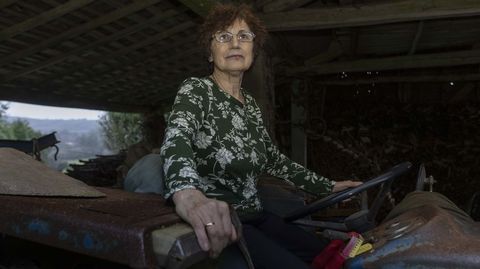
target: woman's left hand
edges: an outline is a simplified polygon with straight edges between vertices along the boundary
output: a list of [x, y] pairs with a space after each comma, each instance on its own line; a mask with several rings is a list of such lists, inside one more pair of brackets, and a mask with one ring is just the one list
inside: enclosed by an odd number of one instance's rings
[[346, 181], [337, 181], [334, 186], [332, 190], [333, 193], [341, 191], [346, 189], [349, 188], [355, 187], [360, 185], [364, 183], [360, 181], [344, 180]]

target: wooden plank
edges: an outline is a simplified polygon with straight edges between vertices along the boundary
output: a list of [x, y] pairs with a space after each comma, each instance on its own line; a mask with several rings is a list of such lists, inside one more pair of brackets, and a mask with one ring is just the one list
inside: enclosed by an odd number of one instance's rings
[[96, 19], [92, 20], [77, 27], [71, 29], [61, 34], [44, 41], [38, 44], [7, 56], [0, 60], [0, 66], [4, 66], [11, 63], [23, 58], [30, 56], [51, 46], [81, 34], [85, 32], [116, 20], [135, 12], [139, 11], [162, 0], [136, 0], [131, 4], [121, 9], [116, 10]]
[[30, 18], [22, 22], [0, 31], [0, 42], [9, 38], [21, 32], [27, 31], [57, 18], [62, 16], [67, 13], [87, 5], [94, 0], [72, 0], [68, 2], [38, 15]]
[[282, 11], [289, 10], [300, 7], [313, 1], [311, 0], [278, 0], [268, 3], [263, 6], [263, 10], [265, 13], [269, 13]]
[[[128, 17], [128, 20], [119, 20], [114, 23], [119, 26], [123, 29], [128, 28], [133, 24], [137, 24], [145, 21], [145, 14], [135, 13]], [[161, 10], [163, 9], [165, 10], [169, 9], [171, 10], [176, 8], [170, 8], [165, 1], [162, 4], [162, 9], [156, 6], [151, 6], [143, 11], [150, 13], [156, 17], [156, 14], [160, 14], [165, 13]], [[103, 0], [104, 3], [117, 8], [121, 8], [124, 4], [116, 0]], [[133, 37], [134, 36], [125, 36], [125, 39], [135, 43], [138, 38], [137, 36]], [[152, 24], [151, 27], [152, 29], [157, 30], [160, 26], [157, 24]], [[113, 26], [112, 32], [117, 32], [118, 28], [109, 23], [109, 26]], [[146, 35], [143, 32], [142, 35]]]
[[[151, 73], [143, 76], [149, 81], [143, 84], [150, 84], [157, 85], [164, 84], [166, 77], [157, 75], [162, 74], [172, 66], [167, 63], [170, 62], [184, 62], [180, 60], [190, 57], [190, 55], [200, 52], [199, 48], [195, 48], [185, 49], [183, 53], [179, 54], [172, 54], [166, 53], [159, 55], [150, 61], [142, 62], [138, 65], [132, 66], [128, 66], [131, 68], [124, 68], [120, 74], [105, 74], [99, 77], [95, 77], [90, 80], [93, 87], [99, 88], [103, 87], [110, 88], [124, 84], [127, 80], [135, 80], [142, 84], [141, 75], [147, 73]], [[108, 75], [112, 75], [109, 78]]]
[[375, 84], [398, 83], [406, 82], [411, 83], [423, 83], [427, 82], [431, 83], [438, 82], [452, 82], [475, 81], [480, 81], [480, 74], [438, 74], [436, 75], [417, 75], [407, 76], [403, 75], [399, 76], [387, 76], [381, 75], [377, 77], [361, 79], [329, 79], [327, 78], [319, 80], [319, 83], [326, 85], [346, 85], [344, 86], [367, 84]]
[[[165, 70], [169, 70], [167, 65], [162, 71], [153, 70], [151, 74], [145, 74], [144, 70], [151, 70], [159, 65], [155, 65], [155, 61], [164, 60], [163, 62], [171, 62], [169, 56], [176, 56], [176, 54], [168, 54], [171, 48], [172, 48], [179, 44], [169, 44], [169, 48], [161, 47], [163, 54], [159, 54], [159, 51], [155, 51], [151, 56], [155, 55], [156, 58], [162, 57], [163, 59], [155, 59], [150, 62], [144, 64], [140, 59], [136, 59], [141, 65], [126, 65], [114, 71], [110, 71], [99, 76], [92, 74], [89, 79], [88, 76], [84, 76], [80, 79], [75, 77], [74, 81], [76, 82], [81, 81], [82, 85], [77, 83], [74, 85], [82, 86], [83, 89], [87, 89], [93, 92], [100, 92], [117, 96], [120, 100], [125, 97], [118, 93], [122, 91], [129, 93], [134, 89], [142, 88], [142, 92], [148, 92], [148, 88], [154, 87], [155, 91], [158, 91], [158, 85], [162, 85], [162, 90], [166, 87], [165, 82], [172, 78], [170, 77], [158, 77], [159, 74], [165, 75]], [[66, 82], [62, 82], [62, 87], [68, 87], [70, 83]], [[115, 97], [113, 96], [109, 98], [111, 101], [115, 101]], [[123, 71], [119, 73], [115, 71], [118, 70]], [[126, 98], [130, 100], [132, 98]]]
[[340, 5], [348, 5], [353, 4], [355, 0], [338, 0]]
[[[165, 57], [163, 62], [159, 62], [155, 65], [148, 65], [142, 68], [142, 76], [146, 76], [145, 82], [141, 88], [143, 93], [150, 95], [148, 99], [150, 104], [157, 104], [174, 97], [181, 82], [188, 76], [196, 75], [201, 76], [207, 75], [204, 70], [207, 69], [197, 62], [192, 64], [188, 61], [192, 59], [191, 55], [199, 52], [199, 48], [190, 48], [185, 50], [185, 54], [180, 55], [175, 54]], [[142, 78], [128, 75], [120, 75], [116, 77], [117, 81], [110, 81], [115, 86], [107, 85], [102, 85], [102, 88], [107, 89], [117, 88], [117, 87], [133, 81], [141, 82]], [[172, 67], [171, 62], [178, 62], [185, 63], [185, 66], [192, 67], [186, 71], [180, 71]], [[111, 98], [117, 98], [120, 100], [126, 96], [116, 96]], [[133, 87], [133, 90], [140, 88], [138, 87]], [[96, 87], [98, 85], [92, 85], [92, 87]], [[125, 76], [129, 79], [124, 79]], [[159, 87], [161, 84], [161, 90]]]
[[334, 8], [312, 9], [298, 9], [293, 11], [265, 14], [261, 16], [269, 31], [278, 31], [309, 30], [364, 26], [403, 22], [457, 17], [476, 16], [480, 15], [480, 1], [476, 0], [405, 0], [401, 1], [371, 5], [360, 5]]
[[[93, 88], [97, 91], [105, 91], [105, 89], [114, 89], [114, 94], [109, 94], [111, 95], [108, 99], [113, 103], [121, 103], [127, 100], [131, 103], [137, 105], [141, 104], [145, 106], [156, 107], [163, 103], [166, 98], [174, 97], [178, 89], [180, 82], [186, 78], [184, 72], [180, 77], [175, 70], [169, 70], [166, 72], [162, 70], [156, 73], [162, 73], [162, 76], [153, 78], [153, 79], [148, 78], [149, 84], [143, 83], [139, 83], [132, 84], [132, 80], [122, 80], [121, 83], [115, 83], [115, 87], [111, 87]], [[141, 87], [143, 96], [140, 96], [136, 101], [132, 99], [131, 92], [138, 92]], [[138, 82], [138, 78], [134, 81]], [[158, 88], [160, 84], [162, 88]]]
[[86, 50], [105, 44], [136, 32], [148, 27], [159, 22], [159, 21], [167, 19], [173, 16], [179, 14], [173, 10], [169, 10], [164, 13], [157, 15], [153, 17], [148, 20], [144, 21], [113, 34], [100, 39], [87, 45], [79, 47], [55, 57], [45, 61], [40, 62], [40, 63], [22, 70], [18, 71], [5, 75], [3, 81], [8, 81], [17, 78], [58, 63], [70, 58], [78, 55]]
[[416, 68], [443, 67], [450, 66], [456, 66], [474, 64], [480, 64], [480, 50], [469, 50], [467, 51], [462, 51], [443, 53], [436, 53], [421, 55], [402, 56], [378, 58], [376, 59], [365, 59], [349, 61], [336, 62], [312, 66], [295, 68], [287, 70], [287, 73], [291, 75], [303, 73], [326, 74], [330, 74], [346, 72], [361, 72], [389, 70], [398, 70]]
[[206, 17], [211, 8], [218, 2], [215, 0], [179, 0], [180, 4], [181, 3], [190, 9], [194, 12], [202, 17]]
[[90, 98], [80, 97], [76, 96], [72, 99], [72, 95], [64, 94], [45, 94], [61, 90], [60, 88], [52, 86], [48, 87], [37, 88], [37, 90], [31, 90], [36, 87], [36, 85], [25, 85], [13, 88], [9, 88], [0, 86], [0, 99], [2, 100], [29, 103], [40, 105], [54, 106], [75, 108], [90, 109], [113, 111], [132, 112], [138, 112], [147, 111], [153, 108], [140, 104], [131, 104], [124, 102], [121, 103], [113, 102], [107, 98], [101, 98], [97, 96]]
[[[105, 54], [101, 57], [94, 56], [87, 59], [79, 65], [78, 64], [60, 74], [56, 74], [53, 76], [44, 80], [44, 82], [54, 79], [61, 79], [74, 73], [79, 71], [86, 73], [80, 78], [76, 78], [77, 81], [90, 80], [94, 76], [99, 76], [98, 71], [93, 71], [91, 67], [111, 59], [116, 59], [121, 61], [120, 66], [126, 66], [131, 65], [127, 62], [120, 60], [120, 57], [138, 49], [172, 36], [173, 34], [181, 32], [186, 30], [196, 25], [192, 22], [188, 21], [174, 27], [159, 33], [147, 39], [137, 43], [114, 52], [108, 53]], [[144, 61], [149, 58], [141, 57], [141, 59], [137, 58], [135, 60], [136, 63], [141, 60]], [[151, 57], [154, 56], [151, 54], [147, 54]]]

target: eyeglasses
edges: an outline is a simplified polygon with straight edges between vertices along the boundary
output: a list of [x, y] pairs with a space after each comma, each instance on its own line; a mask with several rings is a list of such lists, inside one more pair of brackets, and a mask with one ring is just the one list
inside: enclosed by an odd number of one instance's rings
[[[221, 43], [226, 43], [232, 41], [234, 34], [230, 32], [226, 31], [217, 31], [216, 33], [212, 35], [212, 38]], [[243, 42], [251, 42], [255, 39], [255, 34], [253, 32], [241, 30], [236, 35], [238, 41]]]

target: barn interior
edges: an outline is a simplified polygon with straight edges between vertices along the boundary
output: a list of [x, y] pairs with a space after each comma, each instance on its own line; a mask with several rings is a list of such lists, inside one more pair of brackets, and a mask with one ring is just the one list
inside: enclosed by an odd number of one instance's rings
[[[268, 1], [250, 1], [266, 25], [270, 35], [265, 50], [257, 57], [255, 65], [246, 77], [245, 87], [254, 94], [261, 105], [270, 130], [280, 147], [295, 160], [331, 178], [365, 178], [397, 162], [408, 160], [416, 164], [425, 163], [428, 171], [437, 180], [436, 189], [463, 206], [478, 188], [479, 165], [476, 156], [480, 150], [477, 134], [479, 117], [479, 82], [480, 6], [476, 1], [467, 0], [453, 1], [384, 1], [378, 0]], [[187, 77], [209, 75], [206, 60], [196, 42], [196, 29], [215, 1], [103, 0], [64, 1], [54, 0], [30, 1], [2, 1], [0, 8], [0, 99], [44, 105], [132, 112], [168, 111], [180, 82]]]
[[214, 3], [246, 2], [255, 9], [269, 31], [267, 44], [245, 77], [244, 86], [252, 92], [260, 104], [270, 132], [281, 149], [294, 160], [327, 177], [334, 179], [366, 179], [397, 163], [408, 160], [414, 164], [413, 172], [395, 183], [392, 193], [394, 199], [399, 200], [414, 189], [417, 169], [422, 162], [434, 183], [433, 187], [467, 211], [471, 197], [480, 189], [480, 161], [477, 157], [480, 151], [480, 93], [480, 3], [476, 0], [253, 0], [247, 1], [181, 0], [1, 0], [0, 5], [0, 100], [55, 106], [159, 115], [169, 111], [179, 85], [186, 77], [210, 75], [206, 59], [196, 40], [196, 30]]

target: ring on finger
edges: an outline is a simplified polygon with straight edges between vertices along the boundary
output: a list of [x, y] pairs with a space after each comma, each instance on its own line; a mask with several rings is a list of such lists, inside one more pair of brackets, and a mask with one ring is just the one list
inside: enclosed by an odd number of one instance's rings
[[209, 222], [204, 225], [205, 227], [209, 227], [215, 225], [215, 223], [213, 222]]

